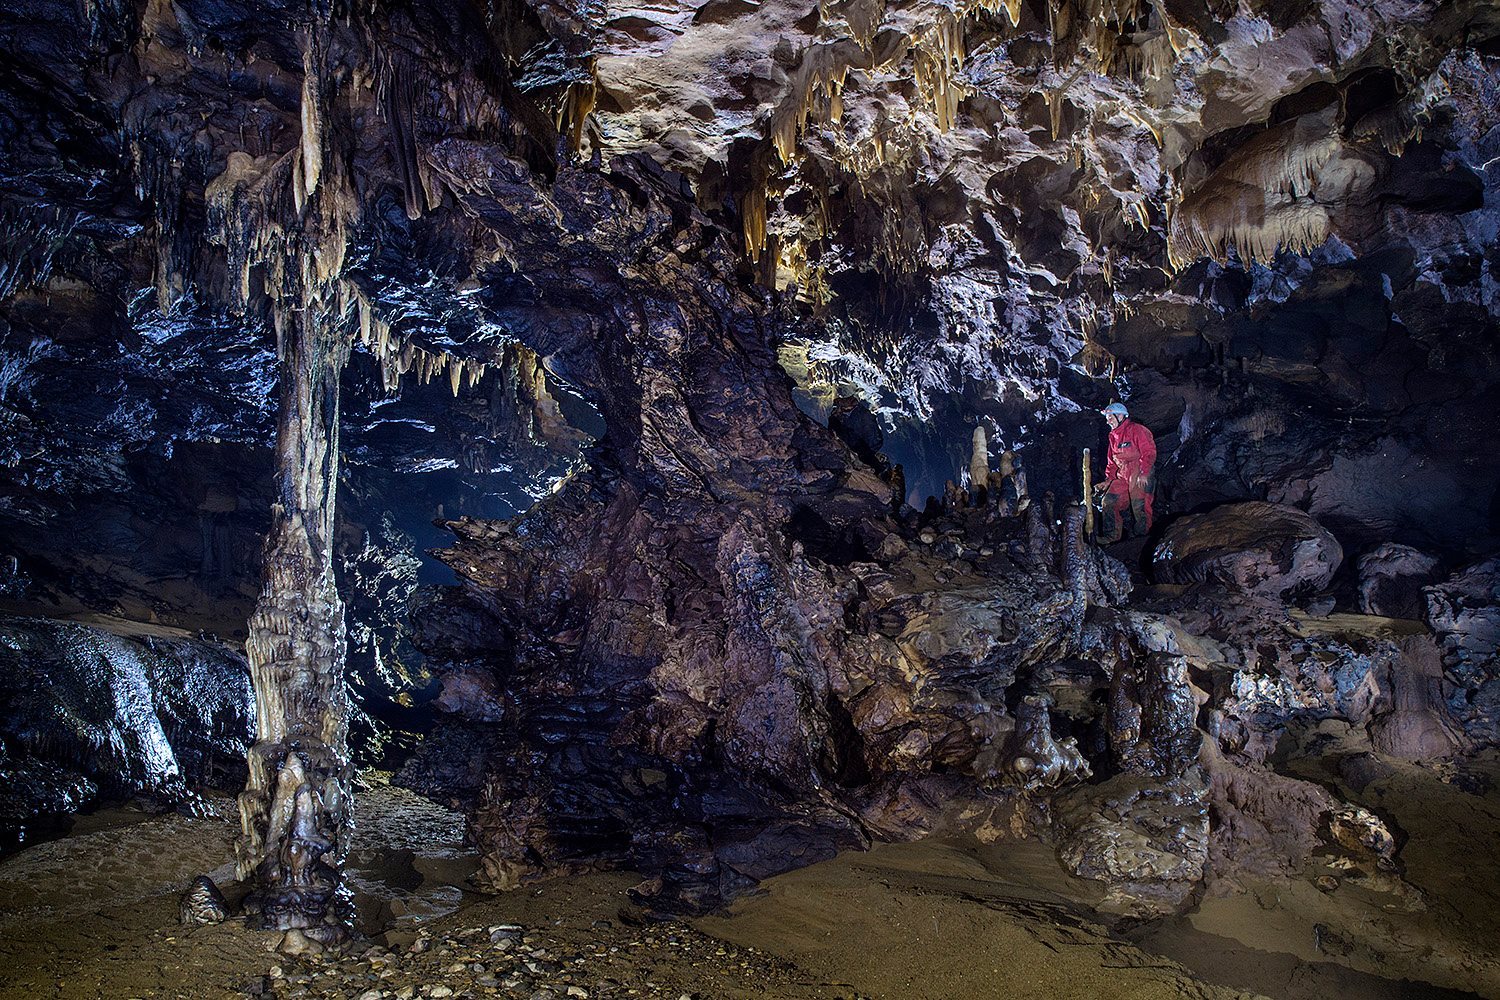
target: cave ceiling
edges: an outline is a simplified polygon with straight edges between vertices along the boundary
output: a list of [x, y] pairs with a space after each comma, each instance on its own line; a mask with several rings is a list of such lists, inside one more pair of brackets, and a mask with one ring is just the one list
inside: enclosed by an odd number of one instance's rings
[[[351, 488], [376, 508], [460, 503], [476, 514], [511, 515], [545, 494], [601, 440], [618, 455], [652, 446], [653, 399], [690, 389], [701, 373], [669, 367], [633, 329], [675, 324], [684, 335], [732, 338], [754, 365], [773, 358], [795, 382], [798, 404], [820, 419], [841, 393], [867, 399], [918, 503], [958, 469], [975, 419], [1062, 484], [1069, 449], [1096, 433], [1087, 411], [1119, 395], [1133, 400], [1181, 460], [1181, 507], [1230, 496], [1298, 501], [1351, 526], [1369, 522], [1347, 487], [1378, 455], [1431, 450], [1444, 495], [1477, 498], [1469, 520], [1434, 530], [1429, 509], [1379, 503], [1380, 530], [1458, 549], [1494, 533], [1494, 479], [1472, 461], [1472, 428], [1496, 403], [1495, 157], [1500, 154], [1500, 11], [1475, 0], [1265, 3], [1127, 2], [587, 2], [291, 3], [278, 0], [19, 0], [0, 15], [0, 336], [0, 401], [6, 421], [3, 511], [15, 549], [42, 547], [58, 516], [109, 508], [110, 545], [130, 547], [153, 508], [242, 517], [233, 548], [248, 567], [268, 485], [276, 329], [290, 307], [284, 264], [299, 247], [331, 288], [357, 348], [345, 405]], [[339, 240], [308, 248], [303, 199], [321, 183], [336, 194]], [[1252, 409], [1307, 437], [1249, 453], [1240, 434]], [[308, 116], [309, 88], [325, 88], [337, 117]], [[327, 147], [336, 177], [306, 173]], [[320, 17], [334, 26], [316, 45], [307, 26]]]

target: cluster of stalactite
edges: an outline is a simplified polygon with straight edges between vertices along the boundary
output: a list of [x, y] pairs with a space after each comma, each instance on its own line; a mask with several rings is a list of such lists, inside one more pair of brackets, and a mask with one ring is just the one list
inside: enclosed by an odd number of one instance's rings
[[55, 261], [80, 222], [76, 215], [51, 206], [23, 207], [7, 205], [0, 209], [0, 270], [0, 300], [4, 300], [20, 290], [42, 285], [50, 278]]
[[[1054, 0], [1045, 5], [1043, 24], [1023, 23], [1021, 4], [978, 2], [929, 7], [855, 1], [823, 4], [819, 39], [805, 49], [766, 125], [766, 143], [754, 158], [741, 204], [746, 251], [764, 283], [782, 290], [795, 285], [803, 300], [823, 308], [831, 298], [820, 248], [829, 232], [826, 205], [809, 210], [805, 193], [845, 180], [875, 223], [868, 259], [889, 276], [910, 276], [926, 267], [926, 240], [904, 238], [924, 210], [904, 198], [926, 152], [959, 122], [962, 102], [986, 82], [965, 72], [971, 46], [991, 47], [1013, 37], [1047, 38], [1054, 70], [1040, 73], [1031, 85], [1046, 100], [1054, 141], [1062, 144], [1084, 175], [1075, 187], [1080, 215], [1114, 203], [1121, 223], [1146, 233], [1151, 262], [1176, 271], [1202, 258], [1268, 262], [1282, 251], [1307, 252], [1337, 233], [1351, 240], [1386, 155], [1400, 155], [1446, 92], [1439, 47], [1397, 32], [1383, 45], [1399, 81], [1399, 99], [1352, 122], [1316, 112], [1266, 127], [1203, 176], [1185, 139], [1192, 130], [1162, 113], [1191, 93], [1209, 49], [1202, 36], [1158, 0]], [[1101, 227], [1088, 235], [1095, 251], [1087, 282], [1092, 314], [1106, 326], [1121, 318], [1130, 298], [1114, 288], [1112, 267], [1101, 259], [1110, 240]], [[880, 109], [849, 117], [845, 105], [905, 77], [921, 99], [903, 113]], [[1149, 163], [1122, 162], [1117, 144], [1122, 121], [1159, 150]], [[818, 169], [801, 171], [809, 130], [817, 130]]]
[[[392, 157], [413, 218], [443, 199], [417, 146], [412, 71], [406, 56], [389, 55], [374, 74], [347, 71], [370, 60], [349, 51], [351, 32], [335, 33], [330, 17], [316, 13], [301, 33], [303, 64], [299, 142], [279, 155], [234, 151], [204, 191], [210, 239], [224, 247], [232, 303], [249, 319], [265, 319], [276, 333], [280, 389], [276, 451], [278, 497], [265, 553], [262, 594], [250, 623], [247, 650], [257, 698], [257, 739], [249, 754], [249, 781], [240, 799], [243, 829], [238, 870], [255, 885], [252, 900], [265, 926], [289, 932], [284, 946], [294, 949], [328, 942], [341, 934], [338, 866], [347, 847], [352, 817], [352, 770], [347, 742], [349, 707], [344, 681], [344, 608], [336, 589], [333, 550], [339, 458], [339, 381], [357, 340], [377, 359], [386, 391], [395, 391], [403, 374], [445, 379], [454, 393], [479, 381], [487, 366], [481, 361], [423, 347], [395, 335], [376, 302], [345, 270], [362, 208], [350, 171], [350, 115], [373, 95], [388, 129]], [[159, 297], [164, 309], [184, 292], [178, 251], [170, 243], [159, 250]], [[455, 85], [449, 96], [476, 121], [497, 121], [481, 101], [465, 101]], [[181, 183], [156, 184], [180, 199]]]
[[[1023, 26], [1020, 3], [975, 0], [952, 7], [910, 8], [859, 0], [822, 7], [822, 38], [804, 51], [766, 125], [766, 143], [754, 156], [740, 204], [746, 251], [763, 284], [781, 290], [795, 287], [799, 299], [820, 311], [833, 301], [824, 251], [830, 231], [827, 189], [843, 180], [873, 233], [866, 244], [869, 262], [891, 279], [906, 281], [929, 267], [924, 206], [909, 192], [938, 137], [958, 127], [961, 103], [984, 83], [965, 72], [972, 43], [992, 49], [997, 39], [1038, 32], [1037, 24]], [[1042, 30], [1051, 38], [1057, 74], [1036, 81], [1052, 111], [1054, 141], [1063, 143], [1076, 164], [1084, 169], [1080, 212], [1092, 211], [1105, 197], [1114, 200], [1125, 224], [1146, 231], [1162, 223], [1178, 190], [1151, 166], [1134, 189], [1120, 190], [1118, 159], [1096, 145], [1094, 129], [1121, 117], [1162, 146], [1162, 131], [1135, 80], [1158, 74], [1170, 83], [1177, 59], [1202, 47], [1193, 32], [1172, 20], [1158, 3], [1050, 3]], [[1137, 96], [1112, 99], [1096, 110], [1090, 96], [1084, 124], [1063, 135], [1063, 106], [1069, 87], [1091, 73], [1118, 77], [1120, 82], [1090, 89], [1132, 92]], [[909, 77], [920, 99], [902, 112], [874, 102], [877, 89]], [[1120, 298], [1112, 287], [1091, 287], [1089, 295], [1097, 302], [1083, 311], [1111, 322]], [[819, 167], [803, 171], [808, 130], [816, 130]], [[864, 113], [845, 121], [849, 88], [863, 91]], [[1097, 257], [1106, 237], [1095, 233]], [[814, 206], [792, 211], [791, 204]]]
[[[439, 208], [462, 181], [435, 171], [425, 151], [424, 119], [433, 116], [511, 140], [547, 134], [546, 124], [506, 109], [503, 90], [486, 90], [471, 73], [455, 73], [436, 89], [420, 85], [411, 54], [377, 45], [378, 25], [346, 22], [316, 9], [301, 30], [300, 137], [280, 154], [235, 150], [203, 191], [209, 240], [223, 247], [232, 309], [275, 330], [280, 388], [276, 449], [278, 495], [264, 558], [263, 585], [246, 644], [257, 700], [257, 738], [249, 753], [249, 781], [240, 798], [243, 833], [238, 849], [240, 875], [253, 881], [252, 905], [264, 926], [288, 932], [282, 946], [292, 950], [326, 944], [343, 934], [339, 871], [352, 823], [352, 771], [348, 743], [344, 608], [334, 577], [335, 497], [339, 471], [340, 378], [357, 344], [375, 358], [385, 391], [397, 392], [402, 375], [446, 381], [454, 395], [479, 383], [491, 363], [416, 343], [395, 331], [376, 290], [359, 281], [348, 264], [362, 224], [362, 203], [355, 179], [359, 117], [383, 124], [390, 161], [410, 219]], [[547, 391], [545, 374], [533, 352], [508, 353], [502, 344], [494, 355], [529, 406], [536, 432], [578, 445]], [[166, 240], [158, 251], [162, 309], [184, 293], [183, 252]], [[567, 104], [576, 133], [589, 112], [587, 95], [574, 95]], [[169, 207], [182, 197], [180, 176], [157, 182]]]
[[1449, 77], [1461, 64], [1453, 52], [1434, 64], [1435, 55], [1423, 46], [1393, 67], [1403, 93], [1399, 99], [1350, 121], [1342, 101], [1267, 128], [1235, 148], [1222, 164], [1187, 193], [1173, 213], [1168, 230], [1168, 256], [1173, 266], [1182, 267], [1203, 256], [1224, 262], [1231, 250], [1243, 261], [1270, 261], [1282, 249], [1303, 253], [1322, 244], [1338, 230], [1338, 212], [1367, 198], [1381, 167], [1380, 153], [1398, 157], [1411, 142], [1419, 140], [1435, 105], [1450, 94]]

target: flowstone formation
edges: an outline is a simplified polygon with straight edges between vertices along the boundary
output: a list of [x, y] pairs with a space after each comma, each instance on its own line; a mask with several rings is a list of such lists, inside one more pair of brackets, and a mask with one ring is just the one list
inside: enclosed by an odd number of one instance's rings
[[[1495, 475], [1481, 460], [1500, 393], [1496, 358], [1500, 16], [1492, 3], [885, 2], [600, 5], [199, 0], [65, 4], [27, 0], [4, 13], [15, 71], [0, 76], [0, 411], [4, 597], [29, 613], [107, 614], [243, 640], [257, 701], [239, 861], [259, 920], [302, 949], [337, 939], [352, 790], [349, 672], [368, 716], [424, 728], [418, 694], [442, 713], [400, 780], [465, 808], [491, 889], [579, 866], [630, 863], [645, 874], [638, 895], [656, 908], [710, 908], [764, 877], [851, 847], [945, 831], [1050, 839], [1069, 869], [1107, 884], [1109, 906], [1164, 913], [1243, 873], [1299, 873], [1319, 851], [1371, 873], [1396, 870], [1398, 831], [1285, 768], [1282, 737], [1336, 719], [1358, 752], [1432, 763], [1497, 743]], [[1119, 398], [1157, 435], [1163, 533], [1117, 559], [1090, 544], [1076, 456], [1103, 439], [1096, 408]]]
[[245, 782], [244, 752], [253, 729], [253, 703], [248, 668], [243, 658], [212, 642], [119, 621], [100, 626], [9, 616], [0, 618], [0, 848], [11, 849], [65, 826], [70, 815], [102, 803], [132, 798], [193, 813], [203, 806], [199, 791], [237, 792]]

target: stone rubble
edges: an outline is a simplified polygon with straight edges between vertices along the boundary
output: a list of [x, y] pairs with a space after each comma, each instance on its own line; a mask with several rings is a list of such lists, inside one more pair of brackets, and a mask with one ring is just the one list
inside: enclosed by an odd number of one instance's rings
[[302, 956], [277, 955], [246, 993], [264, 1000], [435, 1000], [443, 998], [502, 997], [524, 1000], [600, 1000], [635, 997], [674, 1000], [705, 1000], [722, 995], [771, 995], [776, 988], [798, 982], [803, 989], [786, 995], [862, 1000], [858, 992], [834, 986], [810, 993], [795, 967], [761, 952], [721, 942], [674, 921], [636, 926], [624, 921], [595, 920], [582, 940], [570, 928], [527, 926], [513, 923], [435, 928], [386, 935], [388, 943]]

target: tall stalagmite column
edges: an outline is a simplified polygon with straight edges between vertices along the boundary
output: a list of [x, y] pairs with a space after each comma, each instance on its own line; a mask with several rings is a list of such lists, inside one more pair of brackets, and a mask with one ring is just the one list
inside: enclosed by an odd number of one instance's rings
[[339, 866], [346, 850], [352, 817], [352, 770], [348, 750], [348, 700], [344, 676], [345, 642], [344, 608], [336, 589], [333, 550], [339, 454], [339, 384], [351, 346], [346, 307], [350, 298], [340, 276], [348, 228], [357, 208], [339, 160], [324, 147], [330, 99], [325, 86], [318, 28], [305, 38], [302, 142], [282, 161], [287, 168], [255, 183], [251, 195], [227, 194], [227, 205], [254, 205], [248, 216], [225, 212], [249, 230], [253, 250], [242, 258], [261, 265], [276, 327], [279, 365], [279, 411], [276, 446], [277, 495], [264, 559], [263, 589], [250, 623], [247, 649], [257, 701], [257, 741], [249, 753], [249, 781], [240, 798], [242, 833], [238, 854], [240, 876], [252, 880], [252, 901], [265, 927], [287, 931], [282, 948], [294, 951], [332, 942], [343, 935]]
[[[337, 483], [339, 379], [348, 352], [346, 335], [305, 317], [280, 337], [280, 413], [277, 442], [278, 496], [265, 558], [263, 591], [250, 622], [247, 649], [257, 700], [257, 741], [249, 754], [249, 783], [240, 797], [243, 833], [240, 849], [241, 877], [251, 877], [265, 927], [301, 931], [306, 938], [323, 942], [336, 935], [338, 915], [332, 904], [338, 884], [337, 863], [344, 853], [351, 817], [351, 766], [347, 747], [348, 703], [343, 673], [345, 646], [344, 608], [335, 586], [333, 558], [334, 498]], [[288, 947], [301, 943], [299, 935], [288, 935]]]

